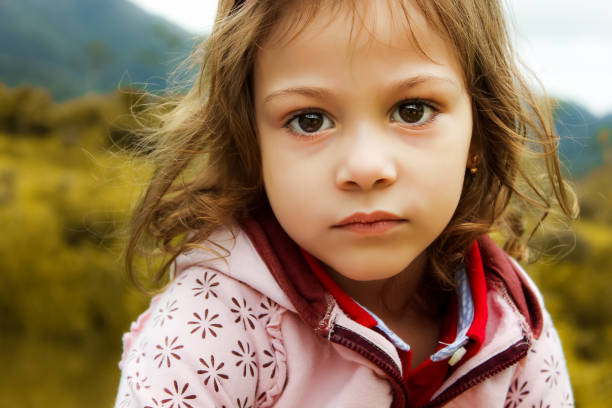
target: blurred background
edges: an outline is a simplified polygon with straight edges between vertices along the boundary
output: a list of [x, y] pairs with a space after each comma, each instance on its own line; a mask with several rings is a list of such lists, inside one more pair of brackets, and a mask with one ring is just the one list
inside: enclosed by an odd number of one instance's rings
[[[130, 285], [120, 260], [125, 226], [131, 206], [138, 197], [151, 171], [145, 158], [129, 154], [136, 142], [134, 113], [153, 101], [143, 92], [163, 93], [168, 75], [211, 28], [215, 10], [215, 0], [1, 0], [0, 7], [0, 231], [0, 407], [112, 407], [120, 374], [117, 365], [121, 352], [121, 335], [149, 302]], [[547, 256], [526, 267], [540, 286], [561, 335], [573, 383], [577, 407], [612, 407], [612, 139], [612, 6], [606, 1], [588, 0], [579, 4], [565, 0], [510, 0], [518, 49], [555, 99], [555, 122], [560, 138], [560, 153], [570, 178], [575, 182], [582, 209], [579, 221], [562, 231], [543, 230], [534, 244], [575, 245], [574, 250], [562, 259]]]

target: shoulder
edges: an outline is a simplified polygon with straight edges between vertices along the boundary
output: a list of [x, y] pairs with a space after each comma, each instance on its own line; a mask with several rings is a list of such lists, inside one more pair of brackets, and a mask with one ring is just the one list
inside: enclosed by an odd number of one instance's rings
[[527, 406], [544, 407], [548, 406], [553, 407], [573, 406], [573, 396], [567, 368], [561, 342], [550, 315], [546, 309], [544, 299], [536, 285], [519, 263], [499, 249], [493, 249], [489, 247], [486, 252], [489, 259], [485, 260], [489, 266], [492, 279], [502, 284], [509, 295], [509, 299], [524, 318], [527, 326], [530, 346], [525, 357], [515, 366], [508, 389], [504, 406], [510, 407]]
[[284, 370], [279, 364], [283, 353], [280, 335], [280, 319], [285, 309], [266, 296], [240, 281], [205, 265], [195, 265], [182, 270], [164, 292], [153, 299], [150, 307], [138, 320], [124, 339], [124, 356], [122, 360], [122, 376], [116, 406], [125, 407], [160, 406], [170, 401], [183, 401], [194, 406], [248, 406], [258, 398], [263, 407], [272, 402], [284, 383]]
[[508, 406], [515, 407], [522, 403], [528, 406], [543, 407], [573, 407], [573, 395], [568, 371], [560, 338], [547, 310], [543, 306], [542, 321], [542, 328], [540, 336], [532, 339], [532, 343], [525, 358], [516, 366], [506, 399]]

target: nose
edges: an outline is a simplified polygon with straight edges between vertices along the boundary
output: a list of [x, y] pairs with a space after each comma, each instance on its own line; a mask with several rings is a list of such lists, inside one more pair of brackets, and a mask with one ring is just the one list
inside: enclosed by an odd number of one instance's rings
[[370, 133], [357, 135], [349, 138], [350, 140], [343, 150], [338, 168], [336, 174], [336, 184], [340, 189], [348, 191], [360, 190], [367, 191], [392, 185], [397, 180], [397, 168], [391, 153], [391, 149], [385, 148], [385, 143], [384, 138], [380, 138]]

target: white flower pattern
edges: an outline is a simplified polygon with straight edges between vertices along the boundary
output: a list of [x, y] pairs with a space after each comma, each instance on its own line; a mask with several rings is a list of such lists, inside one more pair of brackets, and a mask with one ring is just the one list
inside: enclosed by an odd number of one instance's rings
[[179, 310], [177, 306], [177, 300], [168, 300], [164, 306], [159, 307], [155, 316], [153, 320], [154, 324], [157, 325], [163, 326], [167, 320], [172, 320], [175, 312]]

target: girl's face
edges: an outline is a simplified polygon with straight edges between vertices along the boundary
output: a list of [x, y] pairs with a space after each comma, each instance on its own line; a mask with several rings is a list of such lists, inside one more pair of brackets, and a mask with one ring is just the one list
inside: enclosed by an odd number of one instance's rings
[[[470, 99], [463, 82], [462, 71], [451, 47], [427, 22], [415, 8], [410, 11], [413, 33], [426, 55], [419, 50], [407, 27], [401, 10], [390, 11], [385, 2], [361, 2], [363, 24], [349, 11], [319, 10], [310, 24], [289, 42], [276, 41], [279, 32], [273, 33], [258, 54], [254, 69], [254, 96], [258, 137], [262, 156], [263, 181], [272, 208], [279, 222], [292, 239], [338, 273], [355, 280], [386, 279], [422, 262], [414, 262], [439, 235], [451, 219], [460, 198], [470, 145], [472, 126]], [[369, 218], [355, 218], [346, 225], [344, 219], [356, 214], [373, 215]]]

